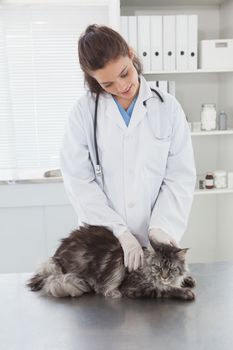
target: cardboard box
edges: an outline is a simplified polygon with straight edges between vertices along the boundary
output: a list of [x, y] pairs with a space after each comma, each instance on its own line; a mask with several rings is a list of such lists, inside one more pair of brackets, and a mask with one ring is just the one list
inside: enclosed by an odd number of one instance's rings
[[200, 41], [200, 61], [199, 61], [201, 69], [233, 69], [233, 39], [222, 39], [218, 40], [204, 40]]

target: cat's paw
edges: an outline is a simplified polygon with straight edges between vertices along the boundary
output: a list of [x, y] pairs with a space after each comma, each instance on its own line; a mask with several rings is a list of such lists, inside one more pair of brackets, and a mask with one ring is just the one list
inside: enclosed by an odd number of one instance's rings
[[111, 290], [107, 291], [104, 295], [106, 296], [104, 297], [116, 298], [120, 298], [122, 297], [122, 293], [117, 289], [113, 289], [115, 290]]
[[194, 288], [196, 285], [196, 281], [192, 276], [188, 276], [184, 278], [182, 282], [181, 287], [183, 287]]
[[184, 288], [182, 295], [182, 299], [187, 300], [193, 300], [195, 299], [195, 295], [193, 291], [190, 289], [186, 288], [185, 290]]

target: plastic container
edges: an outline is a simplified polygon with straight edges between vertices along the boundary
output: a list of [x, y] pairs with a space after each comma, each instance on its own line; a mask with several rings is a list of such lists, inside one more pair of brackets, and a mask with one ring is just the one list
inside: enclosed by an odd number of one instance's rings
[[227, 172], [223, 170], [218, 170], [214, 171], [214, 184], [215, 188], [221, 189], [222, 188], [226, 188], [227, 186]]

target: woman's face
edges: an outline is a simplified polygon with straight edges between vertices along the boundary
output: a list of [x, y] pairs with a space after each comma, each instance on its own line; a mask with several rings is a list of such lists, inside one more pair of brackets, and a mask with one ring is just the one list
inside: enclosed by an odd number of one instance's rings
[[97, 81], [105, 91], [123, 100], [128, 100], [128, 101], [132, 100], [137, 93], [139, 87], [138, 74], [136, 69], [133, 64], [131, 57], [127, 56], [121, 56], [114, 60], [108, 62], [108, 63], [104, 68], [96, 70], [97, 71], [92, 72], [92, 77], [96, 79]]

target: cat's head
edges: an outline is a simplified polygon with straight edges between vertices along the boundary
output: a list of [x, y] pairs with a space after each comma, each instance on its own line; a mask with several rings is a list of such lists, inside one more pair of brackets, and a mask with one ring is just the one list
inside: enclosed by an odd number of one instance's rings
[[158, 243], [151, 241], [151, 245], [152, 247], [150, 257], [150, 261], [151, 271], [153, 276], [158, 281], [164, 286], [168, 286], [175, 283], [177, 280], [183, 276], [187, 270], [186, 258], [186, 254], [189, 248], [180, 248], [170, 245], [166, 244]]

